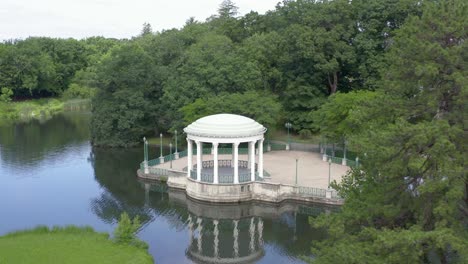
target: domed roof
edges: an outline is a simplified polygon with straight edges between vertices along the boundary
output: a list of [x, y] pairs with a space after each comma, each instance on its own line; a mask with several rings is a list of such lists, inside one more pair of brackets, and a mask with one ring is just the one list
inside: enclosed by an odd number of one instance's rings
[[239, 115], [229, 114], [218, 114], [214, 115], [206, 116], [197, 120], [184, 128], [184, 133], [197, 136], [214, 137], [218, 138], [222, 137], [227, 138], [233, 138], [253, 136], [265, 133], [266, 128], [254, 120], [250, 118]]

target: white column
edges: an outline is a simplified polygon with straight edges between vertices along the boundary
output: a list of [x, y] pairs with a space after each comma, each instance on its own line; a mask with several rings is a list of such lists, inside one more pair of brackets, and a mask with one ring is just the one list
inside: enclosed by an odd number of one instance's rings
[[234, 144], [232, 144], [232, 156], [231, 163], [231, 167], [234, 168], [234, 159], [235, 157]]
[[202, 220], [201, 218], [197, 218], [197, 222], [198, 226], [197, 228], [198, 232], [197, 245], [199, 254], [202, 250]]
[[251, 181], [255, 181], [255, 146], [255, 141], [251, 142], [249, 142], [249, 149], [250, 163]]
[[261, 139], [259, 142], [259, 148], [258, 146], [259, 151], [258, 153], [259, 159], [258, 163], [259, 165], [258, 170], [260, 179], [261, 178], [263, 178], [263, 145], [264, 139]]
[[238, 238], [239, 234], [238, 227], [238, 220], [234, 220], [234, 228], [233, 232], [234, 242], [234, 256], [237, 257], [239, 256], [239, 251]]
[[214, 169], [213, 167], [214, 172], [214, 176], [213, 181], [214, 184], [218, 184], [218, 143], [212, 143], [213, 145], [214, 164]]
[[200, 141], [196, 141], [197, 149], [197, 181], [200, 181], [201, 179], [202, 161], [202, 143]]
[[235, 143], [233, 144], [234, 148], [234, 179], [234, 183], [237, 184], [239, 183], [238, 164], [238, 149], [239, 143]]
[[201, 149], [200, 153], [200, 157], [201, 161], [200, 164], [202, 164], [203, 160], [203, 142], [200, 142], [200, 146], [201, 144], [200, 149]]
[[251, 254], [252, 253], [253, 253], [255, 249], [255, 243], [254, 245], [255, 239], [255, 232], [254, 217], [252, 217], [250, 223], [249, 230], [250, 242], [249, 246]]
[[192, 142], [191, 140], [187, 138], [187, 166], [187, 177], [190, 177], [191, 170], [193, 169], [192, 165], [193, 159], [193, 147]]
[[250, 169], [250, 161], [251, 159], [250, 154], [252, 150], [252, 142], [249, 142], [247, 149], [247, 169]]
[[218, 258], [219, 254], [219, 241], [218, 237], [219, 233], [218, 226], [218, 220], [213, 220], [214, 228], [213, 235], [214, 233], [214, 257], [217, 258]]

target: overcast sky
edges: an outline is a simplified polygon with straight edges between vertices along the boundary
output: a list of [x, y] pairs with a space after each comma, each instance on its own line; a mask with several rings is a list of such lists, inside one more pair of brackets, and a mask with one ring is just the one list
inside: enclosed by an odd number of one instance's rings
[[[42, 36], [68, 38], [66, 37], [81, 38], [92, 36], [99, 36], [119, 38], [128, 38], [139, 34], [142, 28], [143, 23], [147, 22], [151, 24], [154, 31], [159, 31], [163, 29], [180, 28], [188, 18], [193, 16], [197, 21], [203, 21], [211, 15], [216, 14], [221, 0], [98, 0], [0, 0], [0, 40], [16, 38], [26, 38], [30, 36]], [[241, 16], [253, 10], [262, 14], [269, 10], [273, 10], [278, 0], [233, 0], [239, 8]]]

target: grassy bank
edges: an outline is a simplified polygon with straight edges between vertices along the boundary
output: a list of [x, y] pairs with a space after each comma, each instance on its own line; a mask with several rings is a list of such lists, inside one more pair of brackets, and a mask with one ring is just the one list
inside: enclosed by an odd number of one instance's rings
[[37, 118], [37, 119], [41, 118], [45, 116], [50, 116], [59, 112], [66, 110], [78, 110], [89, 109], [90, 101], [89, 99], [79, 99], [65, 100], [54, 98], [43, 98], [41, 99], [36, 99], [23, 101], [13, 102], [0, 102], [0, 120], [27, 120]]
[[108, 233], [98, 233], [89, 227], [82, 228], [70, 226], [63, 228], [54, 227], [52, 230], [46, 227], [38, 227], [31, 230], [16, 232], [0, 237], [0, 263], [22, 263], [26, 264], [31, 263], [37, 264], [46, 263], [111, 263], [153, 263], [152, 257], [143, 249], [128, 245], [118, 244], [110, 240]]

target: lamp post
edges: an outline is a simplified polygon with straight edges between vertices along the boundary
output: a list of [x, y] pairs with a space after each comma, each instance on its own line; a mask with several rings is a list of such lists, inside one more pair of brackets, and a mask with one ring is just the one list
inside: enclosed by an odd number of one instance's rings
[[160, 164], [164, 163], [164, 158], [162, 154], [162, 147], [163, 149], [162, 142], [162, 138], [163, 136], [161, 132], [160, 135], [160, 153], [159, 162]]
[[298, 158], [296, 158], [296, 169], [295, 182], [296, 187], [298, 183]]
[[144, 144], [144, 173], [147, 174], [149, 173], [148, 162], [148, 144], [146, 139], [144, 136], [143, 140]]
[[144, 161], [146, 161], [147, 163], [148, 159], [148, 151], [147, 146], [148, 146], [146, 138], [144, 136], [143, 140], [144, 144]]
[[175, 130], [175, 149], [174, 158], [177, 159], [179, 158], [178, 147], [178, 142], [177, 144], [178, 139], [177, 134], [177, 130]]
[[332, 159], [331, 156], [328, 161], [329, 163], [329, 170], [328, 185], [328, 189], [330, 189], [331, 172]]
[[346, 153], [347, 149], [346, 148], [347, 142], [348, 141], [344, 140], [343, 145], [343, 154], [342, 165], [346, 166], [347, 164], [347, 158]]
[[172, 153], [172, 141], [169, 146], [170, 146], [170, 156], [169, 154], [170, 160], [170, 167], [172, 170], [172, 158], [173, 160]]
[[286, 123], [285, 124], [286, 129], [287, 127], [288, 142], [286, 148], [286, 150], [289, 150], [290, 148], [290, 129], [292, 126], [293, 125], [289, 122], [288, 122]]
[[160, 133], [160, 158], [163, 157], [162, 152], [162, 147], [163, 149], [162, 144], [162, 139], [163, 135], [164, 134]]

